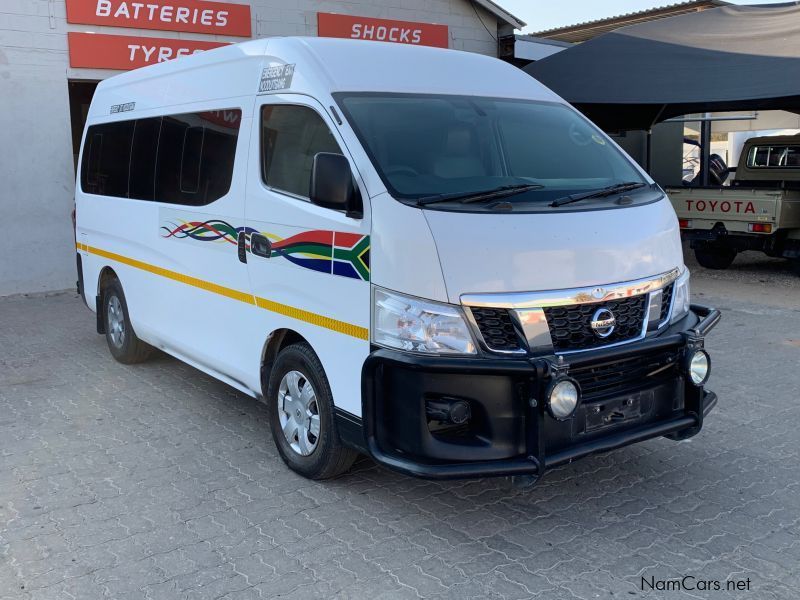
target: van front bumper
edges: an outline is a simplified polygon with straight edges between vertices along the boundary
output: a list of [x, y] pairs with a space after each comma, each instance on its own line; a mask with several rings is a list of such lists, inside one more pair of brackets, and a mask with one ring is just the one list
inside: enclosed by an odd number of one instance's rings
[[[505, 358], [462, 358], [421, 356], [380, 348], [371, 353], [364, 365], [362, 383], [363, 444], [357, 444], [381, 464], [409, 475], [435, 479], [454, 479], [493, 476], [529, 475], [540, 477], [548, 469], [597, 452], [603, 452], [656, 437], [685, 439], [700, 432], [705, 415], [717, 404], [716, 394], [687, 382], [684, 366], [688, 354], [703, 346], [705, 336], [720, 320], [719, 310], [693, 305], [689, 315], [660, 335], [621, 346], [565, 356], [562, 364], [553, 357]], [[545, 408], [545, 391], [555, 377], [567, 375], [579, 382], [583, 393], [573, 416], [563, 422], [553, 418]], [[431, 419], [431, 407], [442, 403], [467, 402], [470, 418], [465, 424], [448, 426]]]

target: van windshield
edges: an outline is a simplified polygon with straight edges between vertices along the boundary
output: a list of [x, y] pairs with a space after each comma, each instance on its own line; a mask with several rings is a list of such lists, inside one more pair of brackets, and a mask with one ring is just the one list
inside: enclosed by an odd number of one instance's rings
[[595, 126], [569, 106], [551, 102], [466, 96], [371, 93], [338, 93], [336, 99], [393, 197], [411, 203], [422, 198], [476, 193], [517, 185], [522, 191], [509, 196], [505, 201], [545, 203], [569, 195], [631, 182], [646, 182], [634, 166]]

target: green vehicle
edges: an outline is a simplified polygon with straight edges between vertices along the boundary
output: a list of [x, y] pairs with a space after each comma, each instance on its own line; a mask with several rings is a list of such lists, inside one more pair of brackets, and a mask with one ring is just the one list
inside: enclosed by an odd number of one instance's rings
[[740, 251], [749, 250], [761, 251], [769, 256], [789, 259], [795, 271], [800, 275], [800, 135], [750, 138], [744, 145], [738, 167], [714, 174], [720, 184], [726, 180], [730, 171], [735, 171], [735, 178], [729, 186], [666, 188], [678, 217], [683, 239], [688, 240], [700, 265], [712, 269], [727, 269]]

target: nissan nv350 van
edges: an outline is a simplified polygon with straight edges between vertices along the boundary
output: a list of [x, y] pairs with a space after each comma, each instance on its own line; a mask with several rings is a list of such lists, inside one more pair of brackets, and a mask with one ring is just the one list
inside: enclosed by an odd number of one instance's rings
[[119, 75], [100, 83], [92, 102], [82, 144], [76, 194], [76, 238], [80, 288], [114, 357], [125, 364], [144, 361], [155, 347], [266, 403], [275, 444], [289, 467], [310, 478], [326, 478], [345, 472], [359, 452], [403, 473], [431, 478], [524, 475], [539, 477], [548, 469], [589, 454], [661, 436], [677, 440], [696, 435], [717, 398], [704, 387], [711, 368], [703, 337], [719, 321], [718, 311], [690, 303], [689, 273], [683, 263], [677, 218], [662, 190], [602, 132], [568, 104], [519, 69], [495, 59], [469, 53], [396, 44], [332, 39], [277, 38], [245, 42]]

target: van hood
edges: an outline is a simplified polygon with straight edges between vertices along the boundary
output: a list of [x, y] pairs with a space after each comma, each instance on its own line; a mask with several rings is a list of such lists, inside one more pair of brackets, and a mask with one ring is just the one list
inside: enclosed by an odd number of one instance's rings
[[462, 294], [540, 291], [599, 286], [644, 278], [668, 271], [684, 264], [677, 219], [669, 201], [665, 198], [643, 206], [609, 209], [535, 213], [469, 213], [438, 210], [424, 210], [438, 252], [449, 302], [459, 304]]

